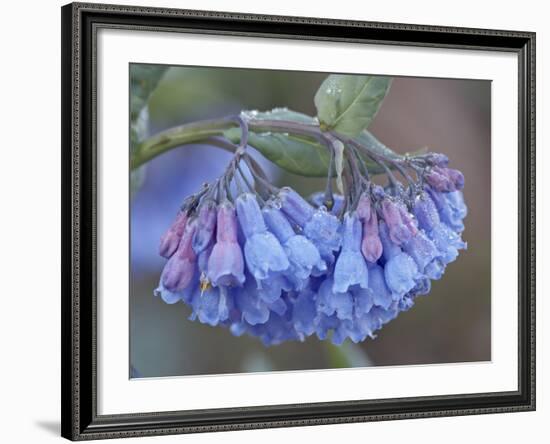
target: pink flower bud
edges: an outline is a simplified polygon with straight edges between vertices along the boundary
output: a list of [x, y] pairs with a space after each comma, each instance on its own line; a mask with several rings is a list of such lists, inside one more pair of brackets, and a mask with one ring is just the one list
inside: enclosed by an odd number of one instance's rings
[[356, 212], [358, 217], [361, 221], [365, 221], [369, 219], [371, 214], [371, 204], [370, 199], [366, 192], [361, 194], [359, 201], [357, 205]]
[[449, 177], [447, 173], [446, 168], [437, 167], [433, 167], [425, 176], [427, 183], [437, 191], [442, 192], [449, 192], [457, 190], [454, 183]]
[[220, 205], [217, 216], [217, 241], [213, 248], [208, 260], [208, 269], [207, 274], [210, 281], [215, 286], [240, 286], [245, 282], [244, 267], [244, 260], [242, 252], [237, 240], [237, 221], [235, 209], [231, 203], [227, 201]]
[[390, 239], [397, 245], [400, 245], [410, 239], [412, 235], [409, 229], [405, 224], [402, 218], [400, 209], [398, 205], [389, 199], [383, 199], [381, 208], [382, 210], [382, 215], [388, 227], [389, 235]]
[[295, 191], [289, 187], [285, 187], [280, 191], [279, 196], [282, 206], [283, 212], [298, 225], [302, 227], [313, 217], [314, 210], [312, 206]]
[[407, 209], [404, 205], [400, 205], [398, 206], [400, 214], [400, 215], [404, 225], [409, 231], [412, 237], [414, 237], [417, 233], [418, 232], [417, 223], [414, 217]]
[[237, 223], [236, 214], [235, 210], [233, 206], [229, 201], [224, 201], [219, 207], [217, 217], [217, 242], [237, 242]]
[[196, 219], [192, 219], [186, 226], [176, 251], [170, 258], [164, 268], [161, 277], [161, 282], [167, 290], [174, 292], [180, 291], [188, 287], [195, 273], [196, 259], [196, 255], [192, 247], [192, 239], [197, 227]]
[[447, 176], [452, 182], [456, 190], [462, 190], [464, 187], [464, 177], [462, 173], [456, 169], [446, 168], [446, 172]]
[[183, 210], [177, 215], [175, 220], [172, 225], [161, 238], [159, 248], [159, 254], [165, 258], [169, 258], [173, 255], [177, 248], [184, 231], [188, 219], [186, 214]]
[[363, 227], [361, 249], [363, 255], [367, 261], [374, 263], [381, 257], [383, 250], [382, 244], [379, 236], [377, 215], [375, 211], [371, 211], [370, 219], [363, 220]]
[[193, 239], [192, 243], [194, 251], [198, 254], [205, 250], [212, 243], [216, 226], [216, 202], [209, 200], [204, 203], [201, 203], [198, 213], [198, 227]]

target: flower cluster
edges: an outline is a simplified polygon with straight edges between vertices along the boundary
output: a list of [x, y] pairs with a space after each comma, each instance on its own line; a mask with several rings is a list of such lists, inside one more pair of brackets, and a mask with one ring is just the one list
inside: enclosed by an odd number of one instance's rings
[[[267, 346], [290, 340], [303, 340], [311, 334], [339, 345], [348, 337], [355, 343], [365, 340], [400, 313], [411, 308], [417, 296], [428, 294], [432, 280], [441, 278], [446, 267], [466, 245], [461, 238], [467, 209], [461, 193], [465, 180], [459, 171], [447, 167], [448, 160], [444, 155], [432, 154], [400, 159], [383, 159], [389, 166], [386, 172], [390, 180], [386, 187], [371, 182], [366, 169], [357, 164], [363, 159], [351, 150], [345, 193], [332, 194], [331, 177], [326, 191], [314, 194], [308, 201], [290, 187], [279, 189], [269, 183], [249, 154], [238, 151], [223, 177], [187, 199], [160, 243], [160, 254], [167, 259], [156, 294], [169, 304], [182, 301], [193, 309], [190, 319], [209, 325], [226, 327], [235, 335], [247, 334], [258, 337]], [[407, 180], [407, 186], [396, 180], [391, 170], [395, 165]], [[251, 182], [243, 172], [242, 162], [253, 177]], [[415, 172], [414, 181], [404, 168]]]

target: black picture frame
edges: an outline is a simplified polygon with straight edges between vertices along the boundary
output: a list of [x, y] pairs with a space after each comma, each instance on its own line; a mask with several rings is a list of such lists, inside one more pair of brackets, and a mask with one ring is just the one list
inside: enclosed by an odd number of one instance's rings
[[[535, 410], [535, 33], [525, 32], [295, 17], [289, 17], [95, 4], [73, 3], [62, 7], [62, 128], [62, 413], [62, 436], [72, 440], [109, 438], [338, 423]], [[95, 137], [96, 108], [95, 71], [96, 30], [100, 27], [214, 34], [416, 46], [514, 52], [518, 57], [519, 77], [519, 203], [519, 269], [518, 390], [513, 392], [477, 393], [461, 395], [287, 405], [111, 415], [97, 415], [96, 344], [96, 181], [97, 173]]]

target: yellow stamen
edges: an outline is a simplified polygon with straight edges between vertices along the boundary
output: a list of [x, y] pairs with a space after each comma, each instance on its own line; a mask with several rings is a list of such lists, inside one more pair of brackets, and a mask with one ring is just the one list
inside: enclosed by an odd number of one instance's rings
[[202, 273], [200, 279], [200, 286], [201, 296], [206, 291], [212, 288], [212, 284], [211, 283], [208, 279], [204, 273]]

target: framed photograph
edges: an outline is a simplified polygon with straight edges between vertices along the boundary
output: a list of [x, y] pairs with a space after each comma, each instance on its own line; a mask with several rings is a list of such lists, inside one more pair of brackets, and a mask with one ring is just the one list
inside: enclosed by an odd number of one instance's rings
[[77, 440], [521, 411], [535, 409], [535, 33], [105, 5], [72, 3], [62, 9], [62, 436]]

